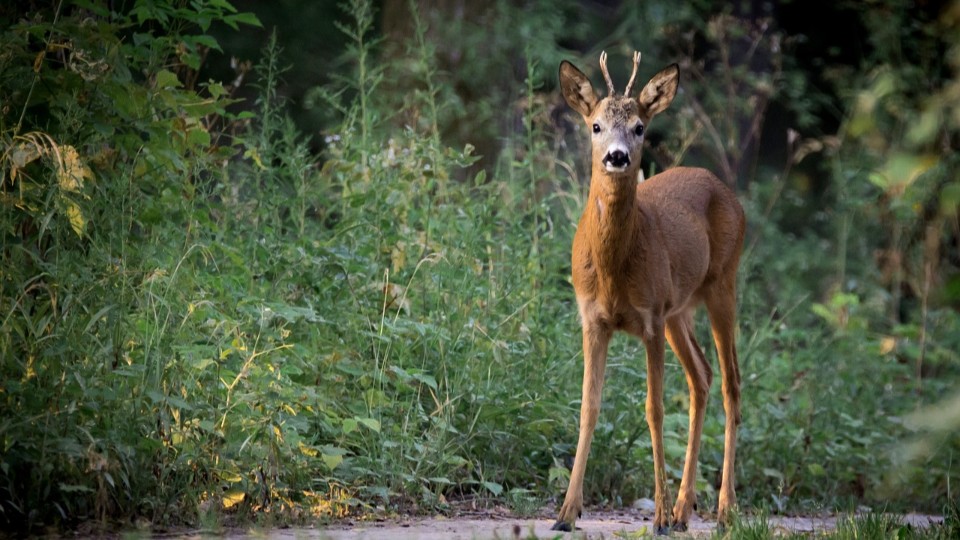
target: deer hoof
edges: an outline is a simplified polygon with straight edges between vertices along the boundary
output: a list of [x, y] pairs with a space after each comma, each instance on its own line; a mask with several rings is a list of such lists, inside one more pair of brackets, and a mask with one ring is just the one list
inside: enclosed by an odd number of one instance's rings
[[684, 522], [677, 522], [672, 525], [672, 530], [676, 532], [686, 532], [688, 529], [688, 524]]
[[563, 521], [558, 521], [552, 526], [551, 530], [566, 532], [572, 532], [573, 529], [570, 523]]
[[669, 535], [671, 531], [669, 526], [656, 526], [656, 528], [655, 532], [657, 536], [664, 536]]

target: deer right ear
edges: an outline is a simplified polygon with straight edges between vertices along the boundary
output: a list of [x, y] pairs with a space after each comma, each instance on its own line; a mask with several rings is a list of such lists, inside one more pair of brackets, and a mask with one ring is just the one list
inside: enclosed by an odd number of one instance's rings
[[655, 75], [641, 91], [638, 97], [639, 104], [644, 107], [651, 118], [666, 109], [672, 102], [677, 92], [679, 81], [679, 66], [676, 64], [672, 64]]
[[588, 117], [593, 111], [598, 101], [588, 78], [578, 69], [574, 65], [567, 61], [562, 61], [559, 68], [559, 78], [562, 94], [569, 106], [583, 116]]

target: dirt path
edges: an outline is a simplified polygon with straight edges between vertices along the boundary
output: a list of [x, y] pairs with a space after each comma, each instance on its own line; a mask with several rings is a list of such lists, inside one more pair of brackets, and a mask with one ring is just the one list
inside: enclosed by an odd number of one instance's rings
[[[540, 518], [514, 519], [492, 516], [488, 518], [450, 518], [400, 519], [382, 522], [361, 522], [350, 525], [339, 525], [326, 528], [299, 528], [266, 530], [234, 531], [224, 536], [233, 540], [259, 539], [278, 540], [314, 539], [319, 540], [368, 540], [377, 539], [424, 540], [505, 540], [519, 538], [558, 539], [562, 540], [587, 539], [644, 538], [650, 531], [650, 518], [629, 512], [604, 512], [579, 520], [577, 524], [580, 530], [567, 534], [550, 531], [554, 520]], [[837, 517], [769, 517], [768, 522], [773, 529], [780, 529], [786, 532], [808, 532], [829, 531], [836, 527]], [[673, 534], [670, 538], [706, 538], [713, 533], [716, 523], [694, 517], [686, 534]], [[936, 516], [910, 514], [904, 517], [904, 522], [923, 527], [943, 520]], [[181, 535], [182, 540], [201, 539], [203, 535]]]

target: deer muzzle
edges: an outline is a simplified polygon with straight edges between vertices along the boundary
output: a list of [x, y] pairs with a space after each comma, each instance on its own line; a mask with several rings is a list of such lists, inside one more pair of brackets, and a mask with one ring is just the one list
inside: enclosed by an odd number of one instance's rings
[[621, 172], [627, 169], [631, 163], [630, 160], [629, 154], [621, 149], [615, 148], [607, 152], [602, 161], [606, 169], [610, 172]]

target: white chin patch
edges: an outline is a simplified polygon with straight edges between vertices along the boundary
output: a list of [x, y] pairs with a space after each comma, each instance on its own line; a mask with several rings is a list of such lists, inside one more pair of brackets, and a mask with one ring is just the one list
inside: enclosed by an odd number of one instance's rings
[[605, 166], [606, 171], [612, 173], [622, 173], [626, 171], [627, 170], [627, 166], [617, 167], [607, 163]]

